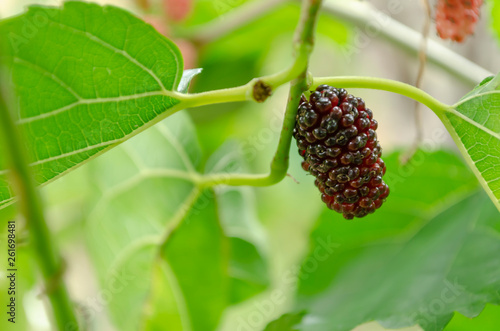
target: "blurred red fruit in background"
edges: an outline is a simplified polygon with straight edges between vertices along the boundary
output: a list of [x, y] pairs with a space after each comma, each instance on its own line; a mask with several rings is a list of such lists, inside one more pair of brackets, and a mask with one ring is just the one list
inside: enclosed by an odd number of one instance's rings
[[175, 22], [182, 21], [188, 16], [191, 11], [192, 7], [192, 0], [163, 0], [163, 5], [166, 16], [171, 20]]
[[459, 42], [463, 42], [467, 36], [473, 34], [480, 15], [480, 7], [482, 4], [482, 0], [438, 0], [436, 11], [436, 28], [439, 36], [443, 39], [450, 39]]

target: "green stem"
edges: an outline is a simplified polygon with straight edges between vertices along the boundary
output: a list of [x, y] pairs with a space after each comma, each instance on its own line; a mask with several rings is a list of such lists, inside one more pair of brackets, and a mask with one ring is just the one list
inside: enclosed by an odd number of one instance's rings
[[295, 51], [294, 61], [289, 68], [274, 74], [253, 79], [249, 83], [237, 87], [192, 94], [175, 93], [175, 98], [180, 99], [182, 108], [190, 108], [213, 104], [222, 103], [244, 101], [250, 100], [251, 101], [263, 102], [280, 86], [287, 83], [301, 75], [307, 68], [309, 56], [313, 47], [314, 31], [317, 14], [322, 0], [309, 0], [304, 3], [308, 6], [301, 12], [301, 21], [296, 32], [296, 38], [294, 43]]
[[[271, 173], [264, 175], [242, 174], [223, 174], [203, 176], [199, 179], [198, 183], [203, 186], [211, 186], [221, 184], [236, 186], [244, 185], [257, 186], [267, 186], [272, 185], [280, 181], [286, 176], [286, 172], [288, 168], [288, 156], [291, 142], [292, 132], [295, 122], [296, 110], [300, 100], [301, 95], [306, 88], [306, 71], [297, 80], [292, 83], [289, 100], [281, 133], [279, 145], [271, 166]], [[328, 77], [314, 78], [311, 88], [315, 88], [320, 85], [326, 84], [338, 87], [349, 88], [364, 88], [388, 91], [400, 94], [413, 99], [425, 105], [435, 112], [440, 118], [446, 111], [452, 111], [452, 106], [442, 103], [424, 91], [411, 85], [397, 81], [386, 79], [370, 77], [364, 77], [349, 76], [345, 77]]]
[[11, 170], [9, 173], [13, 187], [18, 196], [20, 209], [26, 220], [29, 230], [29, 238], [45, 283], [45, 289], [53, 309], [54, 317], [58, 330], [78, 330], [78, 326], [69, 295], [64, 284], [60, 281], [63, 268], [62, 260], [56, 250], [44, 217], [41, 200], [30, 171], [25, 154], [25, 146], [18, 131], [11, 113], [6, 106], [1, 88], [0, 89], [0, 139], [3, 143]]
[[302, 93], [307, 89], [306, 80], [307, 76], [305, 72], [293, 81], [291, 86], [286, 110], [277, 150], [271, 163], [269, 174], [221, 174], [207, 175], [203, 176], [198, 180], [198, 184], [202, 187], [208, 187], [223, 184], [233, 186], [242, 186], [246, 185], [253, 186], [268, 186], [273, 185], [281, 181], [286, 175], [289, 164], [289, 154], [292, 138], [292, 134], [295, 123], [296, 114]]
[[[270, 166], [270, 173], [257, 175], [253, 174], [219, 174], [204, 176], [199, 180], [199, 185], [204, 187], [222, 184], [234, 186], [248, 185], [255, 186], [268, 186], [280, 182], [286, 175], [289, 163], [289, 155], [296, 114], [302, 93], [308, 88], [307, 83], [307, 71], [309, 55], [312, 51], [314, 44], [314, 34], [316, 21], [321, 4], [321, 0], [304, 0], [299, 25], [296, 31], [294, 46], [295, 46], [296, 66], [290, 72], [298, 71], [299, 73], [295, 76], [290, 88], [289, 97], [286, 110], [277, 150]], [[286, 74], [291, 77], [290, 73]], [[274, 78], [270, 80], [272, 82]]]
[[449, 110], [452, 106], [442, 103], [424, 91], [411, 85], [393, 80], [371, 77], [345, 76], [340, 76], [338, 77], [322, 77], [314, 78], [314, 82], [312, 86], [314, 88], [320, 85], [325, 84], [337, 87], [348, 88], [363, 88], [381, 90], [397, 93], [408, 97], [425, 105], [439, 115], [439, 114]]
[[235, 102], [253, 100], [252, 95], [253, 86], [254, 80], [244, 85], [236, 87], [191, 94], [175, 93], [174, 97], [182, 101], [178, 108], [181, 109], [198, 107], [208, 105], [222, 103]]
[[291, 66], [284, 70], [274, 74], [254, 79], [244, 85], [236, 87], [191, 94], [174, 93], [174, 97], [181, 100], [180, 108], [191, 108], [214, 104], [245, 101], [252, 101], [263, 102], [280, 86], [289, 82], [301, 74], [305, 69], [310, 51], [301, 47]]

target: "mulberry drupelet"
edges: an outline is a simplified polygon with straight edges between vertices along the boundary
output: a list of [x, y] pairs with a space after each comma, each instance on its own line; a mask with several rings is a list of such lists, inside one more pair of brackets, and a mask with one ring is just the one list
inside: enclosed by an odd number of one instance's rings
[[366, 107], [363, 100], [347, 93], [345, 89], [339, 89], [326, 85], [320, 85], [310, 96], [309, 101], [304, 97], [299, 107], [293, 132], [300, 154], [304, 159], [301, 167], [316, 177], [315, 183], [322, 195], [322, 199], [329, 208], [343, 214], [344, 218], [349, 219], [356, 217], [363, 217], [379, 208], [388, 196], [390, 190], [382, 178], [386, 170], [385, 164], [380, 157], [382, 150], [377, 138], [376, 131], [378, 124], [374, 118], [372, 111]]

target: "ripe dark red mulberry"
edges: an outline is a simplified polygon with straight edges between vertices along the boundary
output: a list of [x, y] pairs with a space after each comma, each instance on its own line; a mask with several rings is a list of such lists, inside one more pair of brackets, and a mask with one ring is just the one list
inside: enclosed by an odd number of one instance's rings
[[459, 42], [463, 42], [466, 36], [474, 33], [475, 27], [480, 15], [480, 7], [483, 1], [481, 0], [438, 0], [436, 8], [436, 28], [439, 36], [443, 39], [450, 39]]
[[315, 183], [321, 193], [321, 197], [328, 207], [342, 214], [347, 220], [356, 217], [363, 217], [379, 208], [383, 203], [390, 192], [382, 177], [387, 169], [381, 157], [382, 150], [377, 138], [376, 131], [378, 124], [374, 118], [372, 111], [366, 107], [363, 100], [347, 93], [345, 89], [339, 89], [326, 85], [321, 85], [310, 95], [309, 100], [303, 96], [296, 118], [296, 123], [293, 134], [297, 142], [299, 153], [304, 159], [301, 167], [316, 177]]

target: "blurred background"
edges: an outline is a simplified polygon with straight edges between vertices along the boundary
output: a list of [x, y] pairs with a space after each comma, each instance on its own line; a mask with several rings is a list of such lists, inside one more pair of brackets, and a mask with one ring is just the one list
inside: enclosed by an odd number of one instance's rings
[[[291, 43], [300, 10], [298, 1], [268, 1], [266, 12], [240, 26], [233, 27], [257, 7], [252, 0], [215, 0], [171, 1], [167, 8], [160, 0], [103, 0], [95, 2], [123, 7], [150, 23], [160, 32], [173, 39], [182, 51], [186, 69], [203, 68], [203, 72], [193, 80], [190, 92], [198, 92], [244, 84], [253, 78], [279, 71], [291, 63]], [[295, 280], [288, 280], [287, 275], [296, 273], [308, 251], [310, 234], [320, 216], [324, 217], [324, 208], [312, 178], [300, 168], [300, 158], [292, 145], [289, 173], [295, 180], [289, 177], [273, 187], [242, 190], [247, 202], [245, 210], [254, 223], [263, 254], [266, 258], [270, 279], [270, 287], [256, 296], [225, 311], [219, 329], [225, 331], [244, 330], [240, 324], [278, 289], [285, 299], [263, 315], [251, 329], [260, 330], [270, 321], [287, 312], [294, 298]], [[104, 241], [93, 241], [82, 235], [90, 219], [114, 218], [117, 223], [127, 216], [109, 210], [96, 217], [96, 206], [106, 193], [96, 194], [96, 183], [89, 180], [89, 174], [105, 168], [113, 157], [118, 167], [108, 172], [126, 169], [131, 160], [120, 159], [119, 152], [97, 159], [43, 188], [51, 228], [67, 263], [66, 279], [74, 299], [83, 304], [100, 292], [99, 279], [102, 275], [98, 269], [106, 260], [96, 262], [92, 256], [109, 244]], [[287, 86], [282, 86], [265, 104], [245, 103], [216, 105], [185, 111], [194, 125], [191, 133], [179, 133], [181, 142], [195, 145], [196, 153], [191, 156], [197, 168], [203, 169], [215, 159], [219, 161], [226, 150], [232, 151], [249, 172], [266, 173], [276, 147], [287, 96]], [[325, 12], [320, 19], [315, 50], [311, 59], [311, 72], [316, 76], [356, 75], [382, 77], [415, 84], [418, 68], [418, 53], [401, 48], [385, 38], [383, 32], [370, 34], [366, 27]], [[362, 98], [373, 111], [379, 123], [378, 135], [386, 155], [409, 149], [415, 138], [414, 102], [404, 97], [386, 92], [366, 90], [349, 90]], [[499, 43], [490, 28], [489, 8], [486, 4], [475, 34], [462, 44], [439, 40], [432, 26], [429, 38], [465, 57], [491, 73], [500, 71]], [[444, 103], [454, 103], [474, 87], [474, 83], [433, 64], [428, 63], [421, 87]], [[20, 248], [20, 259], [25, 255], [23, 306], [22, 330], [50, 330], [43, 303], [37, 297], [39, 290], [30, 271], [29, 256]], [[408, 0], [388, 1], [368, 1], [375, 8], [417, 31], [421, 31], [425, 18], [421, 2]], [[458, 155], [454, 143], [436, 116], [428, 109], [422, 106], [423, 137], [428, 153], [443, 149]], [[26, 6], [34, 4], [57, 5], [62, 1], [0, 0], [0, 18], [21, 14]], [[106, 307], [96, 311], [91, 324], [98, 330], [115, 330]], [[468, 319], [458, 314], [446, 330], [472, 330]], [[489, 306], [482, 317], [486, 327], [500, 314], [498, 307]], [[385, 330], [378, 323], [360, 325], [356, 330]], [[161, 146], [157, 149], [149, 148], [150, 153], [167, 153]], [[332, 222], [342, 222], [341, 216], [331, 213]], [[386, 20], [372, 23], [384, 29]], [[180, 196], [178, 201], [168, 202], [174, 206], [182, 201]], [[144, 148], [139, 139], [135, 144]], [[396, 165], [398, 157], [391, 157]], [[407, 330], [420, 330], [415, 326]], [[459, 156], [453, 162], [461, 162]]]

